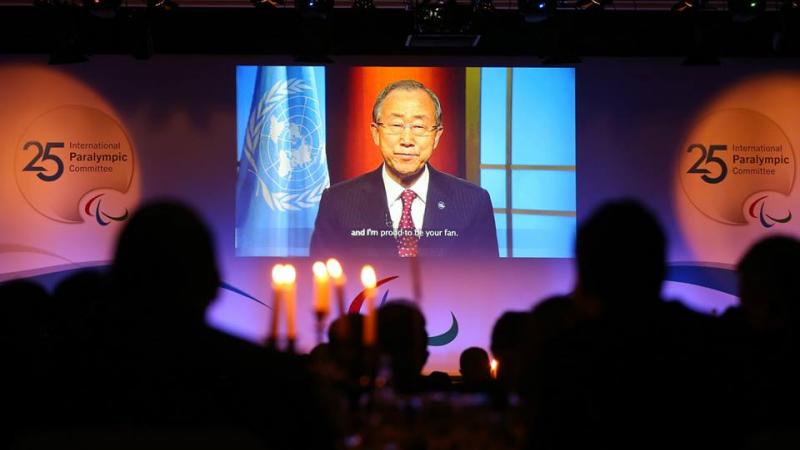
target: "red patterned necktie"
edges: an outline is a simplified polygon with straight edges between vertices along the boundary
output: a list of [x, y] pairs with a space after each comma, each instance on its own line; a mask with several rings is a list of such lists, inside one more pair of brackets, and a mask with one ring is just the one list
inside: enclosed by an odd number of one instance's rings
[[417, 194], [411, 190], [407, 189], [401, 194], [402, 206], [402, 213], [398, 229], [398, 253], [400, 257], [416, 257], [418, 252], [418, 238], [415, 233], [415, 228], [411, 212], [411, 206]]

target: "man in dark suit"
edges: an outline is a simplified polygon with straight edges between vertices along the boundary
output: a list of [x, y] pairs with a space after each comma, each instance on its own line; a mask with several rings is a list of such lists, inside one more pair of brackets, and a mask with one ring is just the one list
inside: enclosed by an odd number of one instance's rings
[[373, 141], [382, 153], [384, 164], [376, 170], [330, 187], [323, 193], [311, 241], [311, 254], [315, 256], [354, 254], [373, 256], [459, 256], [498, 257], [498, 249], [492, 204], [487, 191], [469, 182], [436, 170], [427, 163], [443, 134], [441, 105], [435, 93], [415, 80], [402, 80], [390, 84], [380, 93], [373, 107], [371, 130]]

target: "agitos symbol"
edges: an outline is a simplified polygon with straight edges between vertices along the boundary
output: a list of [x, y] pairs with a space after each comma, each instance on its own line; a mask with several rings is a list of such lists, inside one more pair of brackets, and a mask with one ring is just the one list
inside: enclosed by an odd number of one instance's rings
[[[117, 222], [126, 220], [130, 214], [126, 207], [124, 214], [117, 216], [113, 216], [101, 210], [102, 201], [99, 199], [106, 194], [99, 194], [88, 201], [85, 206], [84, 210], [87, 215], [94, 216], [98, 224], [102, 226], [107, 226], [113, 221]], [[92, 211], [92, 205], [96, 202], [96, 205]]]
[[[784, 218], [776, 218], [764, 212], [767, 195], [760, 197], [753, 202], [749, 208], [749, 215], [753, 218], [758, 218], [761, 224], [765, 228], [770, 228], [777, 223], [784, 224], [790, 221], [792, 217], [791, 210]], [[755, 210], [760, 203], [758, 215], [756, 215]]]
[[[443, 346], [452, 342], [458, 336], [458, 323], [454, 314], [451, 310], [451, 325], [449, 329], [440, 335], [433, 336], [429, 336], [428, 341], [428, 346]], [[366, 290], [362, 290], [352, 301], [348, 309], [348, 313], [354, 314], [360, 312], [362, 306], [366, 296]], [[387, 283], [399, 277], [397, 276], [390, 276], [377, 281], [376, 286], [377, 287]], [[389, 291], [387, 289], [382, 296], [381, 305], [383, 305], [387, 300]]]
[[[451, 327], [445, 332], [435, 336], [429, 336], [428, 341], [428, 346], [443, 346], [449, 344], [457, 337], [459, 329], [457, 319], [451, 310]], [[243, 296], [267, 308], [272, 309], [272, 307], [246, 292], [236, 287], [224, 282], [219, 285], [225, 289]], [[361, 290], [352, 301], [348, 309], [348, 313], [359, 313], [366, 296], [365, 290]], [[381, 286], [399, 277], [397, 276], [390, 276], [377, 281], [376, 286]], [[388, 295], [388, 290], [383, 293], [381, 304], [382, 305], [387, 301]]]

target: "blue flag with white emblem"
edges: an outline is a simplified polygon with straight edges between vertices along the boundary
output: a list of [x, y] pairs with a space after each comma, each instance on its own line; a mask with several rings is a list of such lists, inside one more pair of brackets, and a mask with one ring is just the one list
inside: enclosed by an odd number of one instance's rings
[[[236, 194], [236, 255], [241, 256], [308, 256], [309, 244], [322, 192], [329, 186], [326, 152], [324, 67], [290, 66], [269, 66], [265, 67], [237, 67], [237, 100], [239, 104], [239, 152]], [[246, 103], [249, 95], [249, 113], [241, 103]]]

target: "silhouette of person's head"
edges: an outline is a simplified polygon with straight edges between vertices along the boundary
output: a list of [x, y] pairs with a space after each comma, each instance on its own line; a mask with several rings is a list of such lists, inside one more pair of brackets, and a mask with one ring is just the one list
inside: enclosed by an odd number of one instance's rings
[[363, 317], [359, 314], [347, 314], [338, 318], [332, 322], [328, 330], [329, 346], [329, 351], [331, 358], [348, 382], [352, 384], [357, 384], [364, 368], [363, 323]]
[[428, 376], [426, 382], [428, 390], [436, 392], [446, 392], [452, 390], [452, 381], [450, 377], [446, 372], [440, 371], [432, 371]]
[[[520, 339], [524, 343], [517, 355], [519, 361], [518, 386], [518, 392], [527, 397], [534, 404], [539, 401], [538, 397], [542, 394], [542, 375], [551, 368], [546, 358], [552, 358], [554, 348], [561, 346], [565, 338], [569, 339], [570, 334], [574, 331], [579, 321], [578, 311], [572, 298], [564, 296], [553, 296], [543, 300], [535, 305], [524, 321], [522, 335]], [[503, 367], [502, 363], [499, 368]]]
[[604, 204], [579, 226], [576, 241], [576, 252], [578, 279], [577, 291], [582, 295], [592, 297], [605, 308], [660, 298], [660, 293], [666, 269], [666, 239], [661, 227], [655, 216], [642, 205], [634, 201], [625, 200]]
[[378, 309], [378, 349], [390, 361], [395, 385], [400, 391], [417, 389], [421, 372], [428, 358], [427, 343], [428, 337], [425, 327], [425, 318], [418, 308], [411, 302], [403, 300], [398, 300], [387, 303]]
[[497, 380], [509, 390], [516, 390], [522, 362], [523, 355], [520, 353], [525, 335], [525, 329], [530, 316], [527, 312], [506, 311], [496, 322], [492, 330], [490, 350], [498, 362]]
[[331, 355], [330, 344], [326, 343], [320, 343], [311, 350], [308, 355], [308, 366], [311, 371], [321, 377], [326, 378], [330, 376], [331, 368], [334, 364]]
[[162, 201], [145, 205], [132, 216], [119, 238], [112, 267], [112, 279], [126, 300], [136, 302], [135, 308], [147, 315], [166, 318], [180, 317], [189, 321], [202, 321], [205, 310], [216, 295], [220, 281], [211, 234], [202, 220], [187, 206], [172, 201]]
[[487, 352], [483, 349], [478, 347], [469, 347], [460, 354], [460, 371], [464, 385], [467, 386], [483, 384], [489, 382], [491, 378], [489, 357]]
[[533, 308], [526, 323], [527, 324], [525, 338], [527, 345], [539, 346], [544, 345], [549, 341], [557, 338], [573, 327], [579, 318], [575, 309], [573, 300], [569, 297], [565, 296], [553, 296], [543, 300]]
[[798, 325], [800, 308], [800, 278], [797, 273], [800, 268], [800, 240], [786, 236], [775, 236], [761, 240], [749, 249], [738, 265], [740, 300], [745, 317], [752, 327], [759, 330], [775, 330]]

